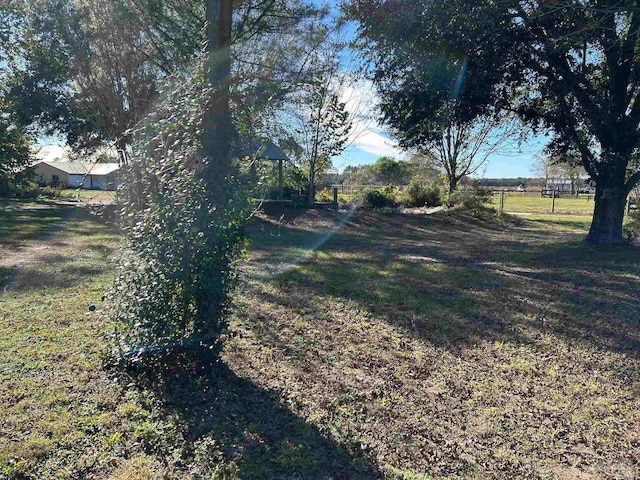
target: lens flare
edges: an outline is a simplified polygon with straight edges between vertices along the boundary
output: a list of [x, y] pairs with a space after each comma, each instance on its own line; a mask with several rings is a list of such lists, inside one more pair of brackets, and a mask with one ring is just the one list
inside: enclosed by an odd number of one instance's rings
[[452, 93], [452, 98], [456, 100], [459, 96], [463, 87], [467, 69], [467, 56], [465, 55], [460, 61], [461, 66], [457, 81], [454, 86], [454, 90]]

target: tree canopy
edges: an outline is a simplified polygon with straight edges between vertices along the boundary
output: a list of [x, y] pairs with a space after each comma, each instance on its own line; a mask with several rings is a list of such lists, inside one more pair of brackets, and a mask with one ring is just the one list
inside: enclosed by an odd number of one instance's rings
[[408, 164], [405, 162], [401, 162], [389, 156], [385, 156], [378, 158], [374, 164], [374, 168], [378, 175], [383, 178], [387, 185], [394, 185], [399, 183], [408, 168]]
[[[0, 51], [7, 62], [1, 69], [19, 120], [39, 133], [63, 136], [77, 149], [93, 149], [101, 144], [116, 142], [123, 151], [131, 141], [125, 133], [140, 122], [159, 98], [158, 91], [173, 75], [185, 80], [197, 64], [195, 59], [203, 49], [206, 2], [199, 0], [122, 0], [96, 1], [48, 0], [37, 2], [10, 0], [0, 5], [0, 12], [6, 21], [0, 30]], [[225, 79], [231, 88], [234, 119], [237, 124], [260, 130], [264, 123], [265, 111], [270, 109], [307, 74], [306, 60], [317, 38], [315, 26], [325, 13], [304, 0], [241, 1], [234, 9], [231, 56], [233, 60], [232, 77]]]
[[640, 149], [640, 102], [635, 102], [640, 90], [640, 8], [636, 0], [561, 0], [553, 2], [535, 2], [527, 0], [352, 0], [347, 8], [350, 17], [360, 22], [360, 34], [370, 44], [365, 48], [374, 64], [373, 75], [383, 99], [383, 117], [400, 132], [406, 146], [436, 130], [430, 127], [447, 105], [454, 103], [456, 118], [470, 118], [500, 111], [512, 111], [535, 127], [551, 129], [555, 135], [550, 148], [558, 153], [576, 149], [580, 154], [583, 165], [597, 186], [594, 217], [588, 240], [597, 243], [621, 243], [624, 205], [627, 194], [640, 178], [640, 172], [628, 171]]

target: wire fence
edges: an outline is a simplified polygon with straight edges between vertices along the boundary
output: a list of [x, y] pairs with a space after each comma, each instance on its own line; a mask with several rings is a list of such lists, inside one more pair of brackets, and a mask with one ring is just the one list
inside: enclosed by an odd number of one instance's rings
[[[591, 193], [572, 194], [543, 189], [533, 192], [517, 192], [505, 190], [494, 190], [489, 205], [507, 213], [534, 214], [557, 214], [589, 216], [593, 214], [595, 203], [595, 195]], [[630, 196], [627, 200], [626, 213], [637, 208], [636, 199]]]

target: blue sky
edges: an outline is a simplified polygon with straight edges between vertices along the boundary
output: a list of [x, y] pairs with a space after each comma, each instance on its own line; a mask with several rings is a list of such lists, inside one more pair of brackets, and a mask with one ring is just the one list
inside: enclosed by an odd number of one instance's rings
[[[532, 170], [532, 165], [534, 161], [534, 156], [543, 149], [546, 141], [544, 136], [534, 138], [522, 145], [521, 152], [517, 152], [509, 155], [497, 154], [490, 156], [484, 166], [475, 176], [486, 178], [505, 178], [528, 177], [535, 176]], [[361, 165], [375, 162], [378, 157], [389, 154], [386, 148], [382, 148], [376, 153], [366, 151], [357, 146], [351, 146], [345, 150], [342, 155], [333, 159], [333, 165], [340, 171], [350, 165]], [[391, 153], [398, 158], [402, 158], [403, 153], [399, 151]]]
[[[385, 131], [384, 126], [368, 123], [368, 132], [361, 132], [357, 139], [339, 156], [333, 159], [333, 165], [340, 171], [350, 165], [361, 165], [375, 162], [380, 156], [387, 155], [401, 158], [406, 154], [397, 148], [397, 143], [393, 141]], [[522, 144], [518, 150], [510, 154], [495, 154], [489, 157], [483, 168], [474, 176], [489, 178], [504, 178], [527, 177], [532, 176], [532, 165], [536, 154], [540, 153], [547, 142], [547, 138], [542, 135], [532, 137]], [[337, 1], [326, 2], [322, 0], [313, 0], [316, 5], [322, 5], [327, 3], [331, 6], [333, 14], [338, 14], [339, 6]], [[357, 31], [356, 24], [351, 24], [345, 30], [347, 36], [355, 35]]]

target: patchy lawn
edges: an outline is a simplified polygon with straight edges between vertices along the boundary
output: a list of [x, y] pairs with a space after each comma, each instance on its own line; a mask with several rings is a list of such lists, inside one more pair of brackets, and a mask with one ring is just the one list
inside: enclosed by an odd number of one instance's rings
[[88, 204], [113, 204], [117, 202], [117, 191], [101, 190], [92, 190], [80, 188], [81, 189], [65, 189], [60, 191], [61, 198], [77, 201]]
[[[239, 336], [227, 346], [226, 362], [262, 388], [279, 390], [297, 414], [327, 433], [355, 454], [367, 456], [387, 477], [405, 478], [635, 478], [640, 463], [640, 342], [639, 323], [640, 249], [633, 247], [598, 248], [584, 244], [580, 221], [567, 227], [546, 218], [500, 224], [481, 222], [458, 212], [427, 217], [358, 214], [317, 250], [307, 261], [266, 282], [252, 281], [242, 290], [236, 324]], [[279, 227], [281, 241], [307, 233], [311, 226], [297, 220]]]
[[[0, 328], [0, 478], [91, 478], [134, 479], [159, 478], [322, 479], [537, 478], [585, 479], [634, 478], [640, 465], [640, 345], [639, 322], [640, 250], [636, 247], [596, 248], [582, 243], [584, 220], [561, 224], [552, 217], [482, 221], [458, 212], [421, 216], [303, 211], [256, 218], [250, 230], [254, 243], [244, 267], [229, 340], [215, 380], [174, 378], [155, 388], [144, 389], [113, 380], [101, 366], [105, 325], [99, 314], [88, 312], [110, 284], [119, 236], [81, 209], [53, 204], [0, 204], [4, 263], [0, 267]], [[38, 246], [56, 250], [38, 254]]]

